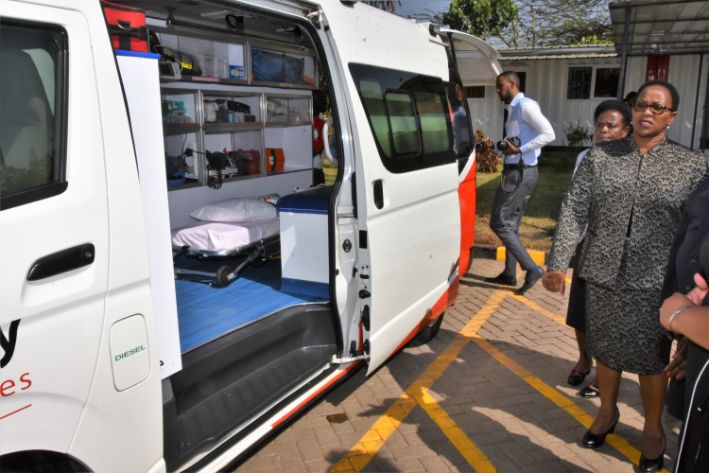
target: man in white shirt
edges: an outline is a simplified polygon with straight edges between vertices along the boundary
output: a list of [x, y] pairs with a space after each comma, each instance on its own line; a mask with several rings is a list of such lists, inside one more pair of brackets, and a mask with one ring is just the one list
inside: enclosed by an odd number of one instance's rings
[[[524, 284], [515, 292], [521, 295], [531, 288], [544, 274], [544, 270], [533, 261], [519, 240], [519, 227], [529, 201], [536, 187], [538, 176], [538, 159], [542, 147], [556, 138], [552, 126], [542, 113], [537, 102], [524, 96], [519, 90], [520, 84], [518, 75], [511, 71], [504, 71], [497, 77], [496, 90], [501, 100], [509, 106], [509, 115], [505, 126], [507, 146], [497, 148], [503, 155], [504, 162], [501, 183], [497, 190], [493, 204], [490, 226], [506, 247], [505, 270], [499, 275], [485, 280], [493, 283], [512, 286], [517, 286], [516, 265], [518, 261], [526, 272]], [[517, 138], [520, 144], [516, 145], [513, 138]]]

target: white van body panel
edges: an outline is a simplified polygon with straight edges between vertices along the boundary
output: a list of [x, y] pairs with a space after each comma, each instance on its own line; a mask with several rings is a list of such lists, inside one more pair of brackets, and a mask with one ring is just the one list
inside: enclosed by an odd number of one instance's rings
[[[0, 2], [0, 14], [5, 20], [16, 19], [31, 25], [55, 25], [65, 29], [68, 46], [66, 190], [58, 195], [0, 211], [0, 246], [19, 250], [6, 252], [0, 279], [0, 324], [6, 332], [11, 320], [20, 320], [14, 356], [0, 373], [2, 381], [17, 379], [11, 396], [6, 382], [0, 405], [0, 454], [25, 450], [45, 450], [64, 453], [78, 459], [90, 469], [100, 471], [160, 471], [162, 463], [161, 410], [157, 345], [154, 331], [143, 216], [134, 155], [123, 97], [111, 49], [98, 2], [66, 0], [31, 4], [19, 2]], [[109, 337], [114, 323], [138, 313], [147, 321], [141, 333], [151, 362], [143, 381], [119, 393], [112, 374]], [[95, 246], [95, 260], [89, 265], [30, 283], [26, 280], [29, 269], [38, 259], [87, 242]]]
[[[6, 336], [9, 332], [11, 320], [19, 320], [14, 355], [0, 372], [3, 393], [0, 405], [0, 454], [32, 445], [39, 449], [67, 451], [89, 396], [101, 343], [110, 262], [106, 182], [95, 177], [104, 175], [103, 151], [96, 83], [90, 45], [89, 27], [86, 18], [78, 12], [52, 6], [40, 6], [11, 2], [1, 2], [0, 16], [9, 19], [30, 20], [64, 27], [72, 48], [72, 66], [69, 73], [69, 95], [91, 98], [70, 103], [68, 113], [67, 180], [73, 184], [62, 193], [52, 198], [36, 201], [0, 212], [0, 246], [5, 249], [0, 277], [0, 326]], [[37, 259], [88, 242], [95, 244], [96, 254], [92, 265], [34, 282], [27, 281], [28, 272]]]
[[[359, 3], [346, 7], [325, 2], [322, 7], [343, 68], [350, 99], [350, 122], [357, 124], [353, 129], [354, 135], [360, 229], [366, 227], [368, 237], [367, 248], [359, 253], [369, 260], [360, 263], [359, 271], [371, 278], [361, 280], [363, 289], [371, 294], [371, 311], [369, 372], [373, 371], [396, 350], [448, 288], [448, 278], [455, 268], [458, 257], [460, 220], [457, 191], [458, 173], [455, 163], [402, 173], [391, 173], [382, 162], [363, 105], [357, 94], [357, 87], [348, 69], [349, 64], [356, 63], [406, 71], [448, 80], [448, 64], [443, 42], [429, 34], [427, 27]], [[378, 210], [373, 199], [373, 182], [382, 179], [384, 194], [384, 206]]]
[[[159, 357], [149, 273], [148, 251], [144, 216], [133, 142], [126, 138], [132, 136], [114, 54], [104, 24], [98, 20], [102, 17], [100, 3], [90, 0], [64, 0], [66, 7], [80, 9], [88, 17], [91, 37], [85, 44], [92, 49], [87, 58], [94, 61], [97, 95], [88, 97], [84, 89], [76, 94], [73, 104], [86, 102], [99, 105], [103, 148], [98, 155], [86, 154], [87, 158], [94, 160], [102, 154], [105, 162], [105, 179], [108, 195], [108, 219], [109, 239], [111, 243], [105, 318], [100, 339], [100, 351], [94, 361], [96, 370], [90, 394], [85, 406], [80, 423], [68, 453], [81, 461], [94, 471], [159, 471], [163, 468], [162, 415]], [[148, 342], [146, 349], [151, 362], [148, 377], [139, 384], [124, 391], [116, 390], [111, 357], [110, 335], [114, 324], [138, 313], [145, 318], [145, 332]], [[74, 67], [76, 75], [86, 75], [86, 69]], [[84, 138], [87, 134], [86, 130], [77, 130]], [[93, 221], [92, 226], [96, 226], [95, 216], [90, 216]], [[137, 333], [136, 341], [144, 333]], [[44, 425], [53, 425], [45, 419]]]

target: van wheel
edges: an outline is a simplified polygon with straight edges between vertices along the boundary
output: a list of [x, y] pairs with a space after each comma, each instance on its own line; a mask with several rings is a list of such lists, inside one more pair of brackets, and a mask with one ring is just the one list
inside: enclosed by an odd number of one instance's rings
[[430, 342], [438, 333], [440, 329], [445, 313], [443, 313], [435, 320], [431, 322], [418, 333], [415, 339], [419, 344], [424, 344]]
[[31, 451], [29, 452], [19, 452], [6, 455], [0, 457], [0, 465], [2, 465], [2, 471], [10, 471], [20, 473], [59, 473], [88, 471], [88, 469], [71, 458], [55, 452], [45, 451]]
[[231, 282], [228, 277], [231, 272], [232, 272], [231, 267], [227, 266], [228, 265], [224, 265], [219, 267], [216, 273], [215, 278], [214, 286], [221, 288], [228, 286]]

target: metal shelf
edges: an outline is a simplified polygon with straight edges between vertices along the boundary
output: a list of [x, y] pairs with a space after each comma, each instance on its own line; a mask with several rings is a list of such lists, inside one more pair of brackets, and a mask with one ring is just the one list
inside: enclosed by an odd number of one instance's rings
[[166, 136], [170, 136], [182, 134], [193, 133], [199, 132], [200, 128], [200, 125], [196, 123], [167, 123], [163, 122], [163, 131]]
[[203, 126], [205, 134], [219, 134], [240, 132], [249, 131], [259, 131], [263, 124], [258, 121], [256, 122], [222, 123], [205, 123]]

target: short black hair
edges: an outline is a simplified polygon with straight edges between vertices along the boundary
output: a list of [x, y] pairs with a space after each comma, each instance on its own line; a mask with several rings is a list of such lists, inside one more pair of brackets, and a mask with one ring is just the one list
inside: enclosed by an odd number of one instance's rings
[[520, 80], [518, 74], [515, 72], [510, 70], [506, 70], [501, 73], [497, 76], [498, 78], [503, 77], [507, 79], [507, 80], [511, 82], [518, 88], [520, 87]]
[[594, 121], [597, 121], [600, 115], [607, 111], [615, 111], [619, 112], [622, 116], [625, 126], [630, 126], [632, 121], [632, 114], [631, 110], [629, 106], [623, 102], [618, 100], [613, 99], [611, 100], [606, 100], [602, 102], [595, 108], [594, 115]]
[[643, 90], [651, 86], [659, 86], [663, 87], [669, 91], [671, 96], [672, 104], [671, 111], [677, 111], [678, 107], [679, 107], [680, 97], [676, 87], [667, 81], [663, 80], [651, 80], [644, 82], [640, 87], [637, 92], [639, 97]]
[[626, 102], [636, 99], [637, 95], [638, 95], [636, 91], [631, 91], [624, 97], [623, 101]]

